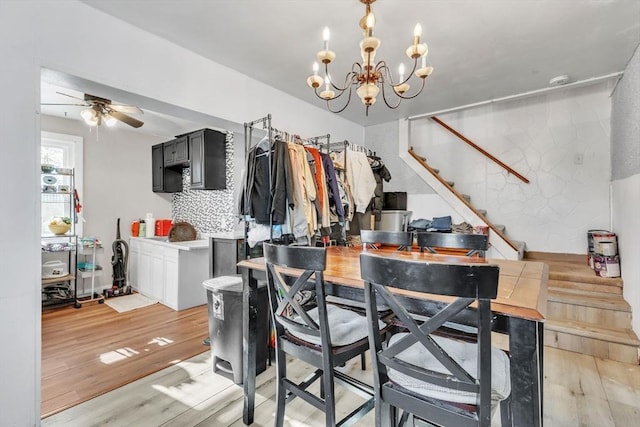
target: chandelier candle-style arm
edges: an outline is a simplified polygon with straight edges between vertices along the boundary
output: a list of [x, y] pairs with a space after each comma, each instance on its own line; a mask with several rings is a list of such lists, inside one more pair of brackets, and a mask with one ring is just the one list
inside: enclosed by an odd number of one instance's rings
[[[318, 62], [314, 63], [313, 74], [307, 78], [307, 83], [314, 91], [317, 96], [327, 102], [327, 107], [330, 111], [338, 113], [345, 110], [350, 102], [353, 88], [365, 106], [367, 116], [369, 107], [376, 103], [376, 98], [381, 90], [385, 105], [393, 109], [397, 108], [403, 99], [412, 99], [421, 93], [425, 85], [425, 80], [433, 71], [433, 67], [426, 65], [426, 57], [428, 53], [427, 43], [421, 43], [422, 28], [419, 23], [414, 27], [412, 43], [405, 51], [406, 55], [413, 61], [412, 71], [405, 75], [404, 64], [400, 64], [398, 82], [394, 81], [391, 70], [383, 60], [375, 62], [376, 53], [381, 44], [381, 40], [373, 36], [373, 29], [376, 21], [371, 6], [376, 0], [358, 0], [365, 5], [365, 13], [358, 23], [363, 32], [363, 37], [359, 45], [362, 62], [355, 62], [350, 72], [346, 74], [344, 86], [340, 87], [335, 84], [329, 74], [329, 66], [336, 58], [335, 53], [329, 49], [330, 32], [328, 26], [323, 29], [323, 49], [315, 55]], [[331, 109], [330, 102], [343, 95], [348, 92], [347, 103], [337, 110]], [[406, 95], [411, 88], [409, 82], [414, 76], [422, 80], [418, 91], [411, 95]], [[398, 98], [397, 104], [391, 104], [387, 99], [385, 86], [389, 86]], [[324, 64], [324, 78], [318, 75], [319, 63]], [[418, 68], [418, 60], [422, 61]]]

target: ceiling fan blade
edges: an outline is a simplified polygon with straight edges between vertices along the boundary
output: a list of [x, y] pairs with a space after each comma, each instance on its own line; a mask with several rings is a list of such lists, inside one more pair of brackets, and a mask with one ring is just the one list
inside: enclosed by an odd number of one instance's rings
[[78, 104], [60, 103], [42, 103], [39, 105], [48, 106], [80, 106], [87, 107], [91, 105], [87, 104]]
[[86, 99], [81, 98], [71, 95], [67, 94], [62, 92], [56, 91], [56, 93], [61, 95], [69, 97], [80, 100], [85, 101]]
[[115, 110], [111, 109], [109, 109], [108, 114], [112, 117], [125, 123], [135, 128], [139, 128], [140, 127], [144, 124], [143, 122], [125, 114]]
[[132, 113], [143, 114], [144, 112], [138, 107], [134, 105], [112, 104], [109, 106], [114, 110], [124, 113]]

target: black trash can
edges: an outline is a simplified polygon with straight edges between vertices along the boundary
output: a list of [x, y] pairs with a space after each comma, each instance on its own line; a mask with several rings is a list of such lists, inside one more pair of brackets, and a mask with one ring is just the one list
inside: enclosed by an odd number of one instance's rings
[[[243, 384], [243, 351], [242, 340], [243, 290], [242, 277], [237, 275], [213, 277], [212, 279], [204, 280], [203, 285], [207, 292], [209, 328], [213, 370], [230, 378], [237, 384]], [[266, 370], [268, 351], [269, 327], [268, 298], [266, 282], [259, 282], [257, 315], [258, 319], [258, 343], [264, 343], [257, 345], [256, 366], [256, 375]]]

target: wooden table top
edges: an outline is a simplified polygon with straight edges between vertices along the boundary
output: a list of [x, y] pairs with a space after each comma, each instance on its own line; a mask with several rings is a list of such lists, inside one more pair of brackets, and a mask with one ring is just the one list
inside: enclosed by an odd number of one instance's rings
[[[509, 316], [538, 321], [543, 321], [546, 315], [548, 270], [548, 266], [541, 262], [492, 259], [486, 259], [454, 255], [447, 255], [380, 249], [366, 251], [379, 256], [446, 263], [475, 263], [496, 265], [500, 268], [498, 292], [497, 298], [492, 301], [492, 311]], [[360, 267], [359, 256], [364, 250], [360, 247], [352, 247], [335, 246], [327, 248], [327, 266], [323, 276], [326, 281], [348, 286], [363, 288], [364, 283], [360, 275]], [[254, 258], [239, 262], [238, 266], [265, 271], [264, 258]]]

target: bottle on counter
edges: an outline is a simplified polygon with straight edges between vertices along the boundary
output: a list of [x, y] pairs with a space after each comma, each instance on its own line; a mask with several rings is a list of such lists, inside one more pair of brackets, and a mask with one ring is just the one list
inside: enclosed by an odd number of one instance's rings
[[146, 216], [145, 221], [146, 227], [145, 234], [144, 236], [148, 238], [153, 237], [154, 237], [155, 233], [155, 224], [156, 220], [157, 219], [153, 218], [152, 213], [147, 213]]
[[146, 224], [144, 219], [140, 219], [139, 222], [139, 236], [141, 237], [145, 237], [146, 235]]
[[139, 232], [140, 224], [139, 220], [136, 220], [131, 223], [131, 236], [133, 237], [137, 237], [139, 236]]

